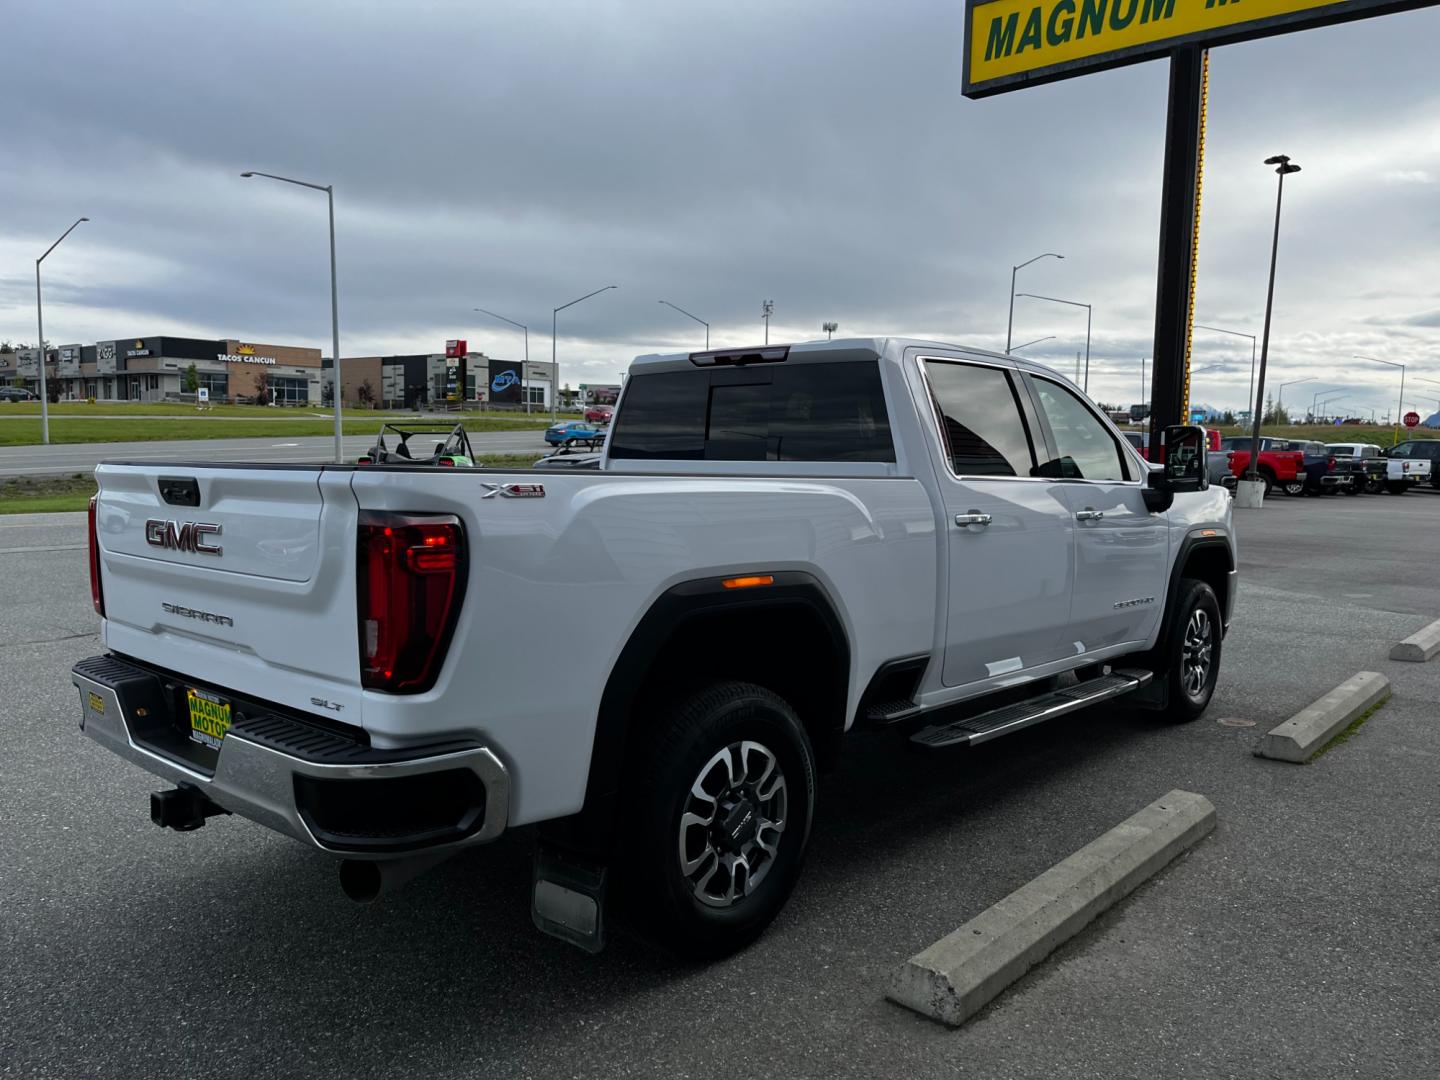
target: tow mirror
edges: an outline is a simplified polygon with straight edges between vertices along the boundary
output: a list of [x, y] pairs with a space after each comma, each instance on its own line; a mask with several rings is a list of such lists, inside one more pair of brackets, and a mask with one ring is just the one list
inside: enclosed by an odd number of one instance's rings
[[1173, 493], [1204, 491], [1208, 488], [1207, 445], [1206, 431], [1202, 428], [1193, 426], [1172, 426], [1164, 429], [1162, 436], [1163, 455], [1163, 471], [1166, 487]]
[[1150, 472], [1144, 494], [1146, 507], [1153, 512], [1161, 512], [1169, 508], [1175, 494], [1203, 491], [1209, 488], [1207, 452], [1208, 440], [1207, 433], [1203, 428], [1192, 426], [1170, 426], [1163, 430], [1160, 449], [1161, 468]]

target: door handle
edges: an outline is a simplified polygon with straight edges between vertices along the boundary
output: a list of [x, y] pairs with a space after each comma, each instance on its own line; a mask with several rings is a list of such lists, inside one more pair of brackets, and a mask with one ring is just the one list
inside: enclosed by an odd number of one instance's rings
[[1081, 521], [1098, 520], [1103, 518], [1105, 512], [1089, 508], [1080, 511], [1075, 514], [1076, 519]]
[[967, 513], [955, 515], [955, 525], [962, 527], [972, 525], [987, 526], [992, 521], [992, 515], [975, 511], [971, 511]]

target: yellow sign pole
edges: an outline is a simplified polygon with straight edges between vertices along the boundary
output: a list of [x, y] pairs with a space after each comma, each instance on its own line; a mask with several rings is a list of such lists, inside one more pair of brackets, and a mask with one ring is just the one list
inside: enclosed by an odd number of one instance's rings
[[1190, 276], [1190, 301], [1187, 311], [1184, 357], [1184, 372], [1182, 384], [1182, 406], [1180, 422], [1189, 423], [1191, 400], [1191, 383], [1193, 334], [1203, 182], [1205, 140], [1208, 105], [1209, 49], [1201, 52], [1201, 94], [1193, 219]]

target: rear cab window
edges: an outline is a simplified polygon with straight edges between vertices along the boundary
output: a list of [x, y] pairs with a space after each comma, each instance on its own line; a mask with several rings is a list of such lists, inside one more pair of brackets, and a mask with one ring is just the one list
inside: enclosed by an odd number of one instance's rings
[[896, 456], [877, 358], [858, 360], [772, 363], [632, 373], [608, 443], [611, 460], [850, 462], [895, 462]]
[[1006, 369], [958, 361], [926, 359], [925, 371], [951, 471], [955, 476], [1028, 477], [1035, 475], [1036, 463], [1028, 427], [1024, 419], [1014, 374]]

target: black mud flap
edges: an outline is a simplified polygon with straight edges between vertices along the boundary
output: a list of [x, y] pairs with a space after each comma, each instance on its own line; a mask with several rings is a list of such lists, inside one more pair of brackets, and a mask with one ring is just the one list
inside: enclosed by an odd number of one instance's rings
[[1142, 710], [1164, 712], [1169, 706], [1169, 672], [1156, 672], [1153, 678], [1144, 686], [1127, 697], [1126, 704]]
[[605, 927], [604, 922], [607, 867], [583, 860], [543, 842], [537, 845], [532, 880], [532, 921], [539, 930], [591, 953], [599, 953], [605, 946]]

